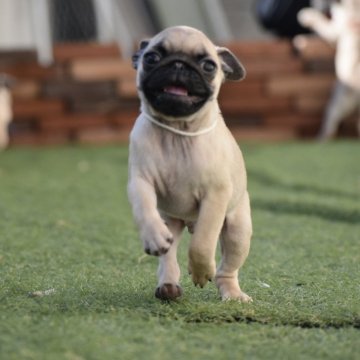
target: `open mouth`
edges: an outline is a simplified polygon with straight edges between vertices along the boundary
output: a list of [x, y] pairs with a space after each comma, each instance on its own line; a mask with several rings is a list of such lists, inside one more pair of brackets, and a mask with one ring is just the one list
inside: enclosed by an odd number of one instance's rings
[[191, 90], [191, 86], [187, 87], [181, 84], [167, 84], [154, 89], [145, 88], [145, 94], [154, 108], [165, 115], [180, 116], [190, 115], [198, 110], [206, 101], [209, 95], [204, 91]]
[[176, 96], [187, 96], [189, 95], [188, 91], [185, 87], [177, 86], [167, 86], [163, 88], [164, 93], [165, 93]]
[[175, 101], [186, 101], [194, 103], [196, 103], [202, 100], [206, 97], [207, 94], [197, 94], [190, 91], [189, 89], [182, 85], [166, 85], [162, 90], [158, 91], [158, 95], [162, 95], [168, 98], [172, 98]]
[[190, 68], [183, 72], [174, 72], [172, 67], [156, 70], [145, 79], [143, 83], [143, 90], [146, 97], [154, 109], [165, 115], [178, 116], [186, 116], [195, 113], [204, 105], [211, 95], [211, 88], [201, 76], [194, 70]]

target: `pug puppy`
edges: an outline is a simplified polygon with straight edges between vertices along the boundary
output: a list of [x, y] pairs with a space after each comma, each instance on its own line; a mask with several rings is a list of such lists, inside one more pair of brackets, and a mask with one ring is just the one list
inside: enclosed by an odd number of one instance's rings
[[[226, 80], [242, 80], [246, 75], [242, 65], [228, 49], [216, 46], [201, 32], [191, 27], [179, 26], [165, 29], [150, 40], [141, 42], [139, 51], [133, 56], [133, 64], [137, 72], [137, 84], [141, 105], [141, 112], [130, 135], [129, 175], [128, 194], [145, 252], [159, 257], [158, 280], [155, 297], [165, 300], [174, 300], [182, 295], [180, 284], [180, 270], [177, 260], [177, 250], [182, 232], [186, 226], [192, 234], [188, 254], [188, 269], [195, 286], [203, 287], [214, 278], [223, 300], [233, 299], [248, 303], [252, 299], [239, 288], [238, 271], [248, 256], [252, 231], [249, 197], [247, 190], [246, 171], [241, 151], [224, 122], [216, 99], [222, 83]], [[222, 256], [220, 264], [216, 270], [215, 258], [216, 248], [219, 236]]]

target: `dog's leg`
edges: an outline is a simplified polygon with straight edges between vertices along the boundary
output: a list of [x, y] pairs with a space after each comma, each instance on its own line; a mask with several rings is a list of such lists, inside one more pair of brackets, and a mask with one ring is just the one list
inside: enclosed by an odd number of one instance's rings
[[158, 286], [155, 293], [156, 297], [162, 300], [174, 300], [182, 295], [182, 290], [179, 284], [180, 278], [180, 269], [177, 260], [177, 249], [180, 241], [181, 235], [185, 225], [183, 221], [174, 219], [172, 218], [164, 217], [169, 229], [173, 235], [174, 242], [167, 253], [159, 257], [158, 280]]
[[128, 195], [132, 206], [134, 217], [140, 232], [140, 237], [144, 245], [144, 249], [147, 254], [158, 256], [167, 253], [173, 241], [173, 236], [172, 234], [161, 217], [157, 208], [157, 200], [154, 187], [148, 182], [141, 177], [133, 176], [129, 182], [128, 191]]
[[331, 138], [335, 136], [338, 128], [342, 120], [353, 112], [358, 104], [357, 98], [354, 90], [343, 84], [338, 82], [335, 87], [332, 97], [327, 107], [321, 130], [320, 129], [319, 138], [321, 140], [326, 140]]
[[[360, 106], [358, 109], [358, 114], [357, 127], [358, 137], [360, 137]], [[360, 96], [359, 99], [358, 104], [360, 104]]]
[[1, 123], [1, 118], [0, 121], [0, 150], [3, 149], [4, 149], [8, 146], [9, 142], [8, 127], [9, 126], [5, 123]]
[[221, 234], [221, 244], [222, 260], [216, 274], [216, 283], [221, 295], [222, 300], [235, 299], [244, 302], [249, 302], [253, 300], [248, 295], [241, 291], [238, 280], [238, 271], [245, 261], [248, 255], [250, 246], [250, 241], [252, 233], [252, 227], [250, 206], [248, 193], [247, 192], [237, 207], [230, 213], [226, 217], [224, 225]]
[[194, 233], [191, 239], [189, 251], [189, 264], [188, 268], [193, 280], [194, 284], [203, 287], [206, 283], [214, 278], [216, 270], [215, 257], [217, 243], [225, 218], [226, 211], [229, 199], [229, 195], [225, 190], [222, 194], [215, 194], [209, 195], [201, 202], [199, 215], [195, 226]]

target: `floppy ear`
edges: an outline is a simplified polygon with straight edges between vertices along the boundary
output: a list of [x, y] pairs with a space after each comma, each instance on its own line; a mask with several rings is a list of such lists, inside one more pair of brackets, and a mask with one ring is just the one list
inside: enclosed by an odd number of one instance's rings
[[137, 69], [138, 67], [138, 61], [140, 57], [144, 51], [144, 50], [147, 46], [149, 44], [150, 40], [143, 40], [140, 42], [139, 49], [132, 57], [132, 64], [134, 69]]
[[224, 73], [226, 80], [234, 81], [238, 81], [244, 79], [246, 75], [246, 70], [237, 58], [231, 51], [224, 47], [218, 47], [217, 50], [218, 55], [221, 61], [222, 69]]

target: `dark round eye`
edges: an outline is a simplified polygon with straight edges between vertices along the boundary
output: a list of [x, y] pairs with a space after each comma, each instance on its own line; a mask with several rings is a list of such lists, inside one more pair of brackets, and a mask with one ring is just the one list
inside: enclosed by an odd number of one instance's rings
[[204, 60], [201, 64], [201, 68], [207, 73], [212, 73], [216, 70], [217, 66], [215, 62], [211, 60]]
[[154, 52], [150, 52], [144, 55], [144, 62], [148, 65], [154, 65], [158, 63], [161, 59], [160, 55], [158, 53]]

